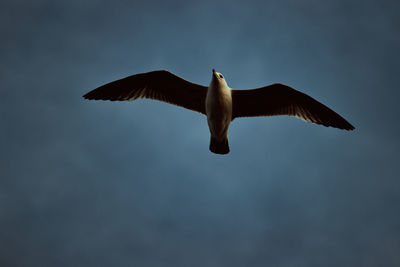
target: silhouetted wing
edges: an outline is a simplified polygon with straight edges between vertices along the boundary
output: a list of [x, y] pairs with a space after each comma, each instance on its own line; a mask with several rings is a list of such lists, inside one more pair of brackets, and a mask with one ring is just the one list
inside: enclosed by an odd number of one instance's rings
[[130, 100], [134, 100], [140, 98], [148, 98], [166, 102], [172, 104], [176, 105], [205, 114], [205, 100], [207, 92], [207, 87], [189, 82], [165, 70], [164, 70], [133, 75], [101, 86], [86, 94], [83, 97], [87, 99], [119, 101]]
[[286, 115], [298, 117], [306, 121], [327, 126], [335, 127], [341, 129], [352, 130], [355, 128], [342, 117], [326, 106], [307, 95], [292, 88], [281, 84], [273, 84], [268, 86], [251, 90], [232, 90], [233, 114], [233, 118], [239, 117], [262, 116], [267, 116]]

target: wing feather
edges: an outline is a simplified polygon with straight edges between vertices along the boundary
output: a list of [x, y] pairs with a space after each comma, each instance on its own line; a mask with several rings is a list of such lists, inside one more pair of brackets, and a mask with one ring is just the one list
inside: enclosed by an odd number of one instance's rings
[[134, 100], [140, 98], [147, 98], [161, 101], [176, 105], [205, 114], [205, 102], [207, 91], [207, 87], [189, 82], [165, 70], [155, 71], [133, 75], [101, 86], [91, 91], [83, 96], [85, 99], [96, 100], [124, 101], [129, 100]]
[[256, 89], [248, 90], [232, 90], [233, 114], [233, 118], [241, 117], [260, 116], [267, 116], [286, 115], [298, 117], [308, 122], [319, 124], [329, 127], [333, 127], [348, 130], [353, 130], [354, 126], [347, 122], [344, 118], [326, 106], [311, 97], [288, 86], [281, 84], [273, 84], [268, 86]]

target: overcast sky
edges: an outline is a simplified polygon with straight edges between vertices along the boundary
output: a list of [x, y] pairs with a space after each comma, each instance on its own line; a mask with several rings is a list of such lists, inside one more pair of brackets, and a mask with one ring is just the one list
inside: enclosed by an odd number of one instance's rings
[[[209, 1], [99, 1], [2, 0], [0, 4], [0, 170], [0, 266], [284, 266], [400, 266], [400, 180], [398, 172], [400, 161], [399, 89], [400, 5], [398, 1], [349, 0]], [[229, 134], [231, 153], [222, 157], [208, 151], [209, 135], [206, 116], [157, 101], [109, 102], [84, 100], [81, 95], [103, 84], [133, 74], [159, 69], [166, 69], [192, 82], [209, 85], [212, 67], [224, 75], [229, 86], [238, 89], [254, 88], [277, 82], [289, 85], [310, 95], [336, 111], [357, 128], [351, 132], [315, 125], [291, 117], [257, 118], [239, 118], [232, 123]]]

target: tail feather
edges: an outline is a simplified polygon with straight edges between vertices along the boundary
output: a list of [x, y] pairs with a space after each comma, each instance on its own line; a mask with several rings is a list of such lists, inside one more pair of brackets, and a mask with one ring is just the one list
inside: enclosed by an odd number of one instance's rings
[[221, 140], [211, 136], [210, 144], [209, 148], [211, 152], [218, 154], [228, 154], [230, 150], [229, 147], [228, 140], [229, 139], [225, 138]]

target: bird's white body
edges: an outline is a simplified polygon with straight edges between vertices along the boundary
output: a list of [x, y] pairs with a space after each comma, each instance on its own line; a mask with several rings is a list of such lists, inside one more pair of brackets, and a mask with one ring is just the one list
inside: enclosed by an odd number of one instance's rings
[[232, 120], [232, 99], [231, 90], [228, 86], [225, 80], [221, 74], [213, 71], [213, 75], [212, 80], [208, 88], [205, 102], [207, 119], [211, 136], [210, 149], [212, 149], [213, 145], [218, 146], [218, 144], [222, 145], [222, 150], [229, 152], [228, 139], [228, 131], [230, 123]]

